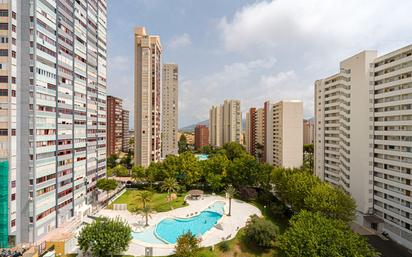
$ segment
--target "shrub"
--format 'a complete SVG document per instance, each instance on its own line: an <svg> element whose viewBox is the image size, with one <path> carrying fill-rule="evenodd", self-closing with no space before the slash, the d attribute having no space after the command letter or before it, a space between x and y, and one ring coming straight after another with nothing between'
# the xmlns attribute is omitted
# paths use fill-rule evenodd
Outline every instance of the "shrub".
<svg viewBox="0 0 412 257"><path fill-rule="evenodd" d="M274 242L276 235L278 231L278 227L270 221L262 218L260 218L255 215L248 221L245 231L245 239L246 239L254 243L258 246L264 248L270 248L274 246Z"/></svg>
<svg viewBox="0 0 412 257"><path fill-rule="evenodd" d="M175 248L175 256L178 257L195 257L199 249L199 246L200 240L197 238L189 231L189 232L180 236L177 240Z"/></svg>
<svg viewBox="0 0 412 257"><path fill-rule="evenodd" d="M219 249L223 252L226 252L230 250L230 246L228 241L224 241L222 242L218 245Z"/></svg>

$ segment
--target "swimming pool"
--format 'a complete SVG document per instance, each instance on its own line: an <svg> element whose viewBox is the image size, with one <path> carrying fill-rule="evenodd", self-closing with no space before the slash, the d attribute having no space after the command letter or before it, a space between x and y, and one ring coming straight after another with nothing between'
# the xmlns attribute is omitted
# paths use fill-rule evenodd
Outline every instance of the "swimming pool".
<svg viewBox="0 0 412 257"><path fill-rule="evenodd" d="M142 232L133 232L133 238L147 243L164 244L175 244L179 236L190 231L196 236L201 236L211 229L220 219L224 213L224 207L225 203L218 201L213 204L199 214L195 216L188 218L176 219L178 218L167 218L162 220L154 227L149 228Z"/></svg>
<svg viewBox="0 0 412 257"><path fill-rule="evenodd" d="M208 160L209 156L206 154L198 154L196 155L195 155L198 160L201 161Z"/></svg>

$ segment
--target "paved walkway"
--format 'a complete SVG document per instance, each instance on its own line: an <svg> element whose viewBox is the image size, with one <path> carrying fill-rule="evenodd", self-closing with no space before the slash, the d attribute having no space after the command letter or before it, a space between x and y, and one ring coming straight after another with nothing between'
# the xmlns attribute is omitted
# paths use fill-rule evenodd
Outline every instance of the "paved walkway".
<svg viewBox="0 0 412 257"><path fill-rule="evenodd" d="M258 208L245 202L234 199L232 201L232 216L224 215L219 221L223 229L221 230L214 227L202 236L201 246L211 246L220 242L224 239L231 239L235 237L239 229L245 226L247 221L251 215L262 215ZM225 201L225 213L228 214L228 199L218 196L210 196L206 195L200 200L187 201L189 206L176 209L168 212L164 212L151 215L152 216L149 220L149 225L154 226L159 223L162 219L174 217L179 218L185 218L191 214L199 213L215 202L218 201ZM134 239L129 246L129 250L123 254L138 256L145 256L146 247L152 247L152 256L166 256L174 253L174 245L170 244L152 244L139 241ZM99 211L96 216L103 216L112 218L119 217L125 220L136 230L141 229L144 224L144 219L142 216L133 214L128 211L119 211L104 209Z"/></svg>

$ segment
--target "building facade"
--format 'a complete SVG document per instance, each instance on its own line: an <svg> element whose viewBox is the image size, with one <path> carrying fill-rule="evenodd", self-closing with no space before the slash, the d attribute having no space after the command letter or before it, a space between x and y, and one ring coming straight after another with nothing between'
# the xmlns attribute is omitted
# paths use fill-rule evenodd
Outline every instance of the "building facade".
<svg viewBox="0 0 412 257"><path fill-rule="evenodd" d="M123 108L122 113L122 147L121 145L122 152L127 153L130 149L131 151L130 140L129 123L129 119L130 113L128 110L124 110Z"/></svg>
<svg viewBox="0 0 412 257"><path fill-rule="evenodd" d="M200 150L204 147L209 145L209 130L207 126L205 125L196 125L195 130L195 148L196 150Z"/></svg>
<svg viewBox="0 0 412 257"><path fill-rule="evenodd" d="M223 131L222 124L223 120L222 111L223 110L222 106L212 106L212 107L209 112L209 144L213 146L219 147L223 146Z"/></svg>
<svg viewBox="0 0 412 257"><path fill-rule="evenodd" d="M303 105L301 101L287 100L289 101L282 101L275 103L269 102L265 103L267 110L265 137L266 145L265 150L266 162L272 165L287 168L297 168L302 166L303 162L303 122L302 124L303 116Z"/></svg>
<svg viewBox="0 0 412 257"><path fill-rule="evenodd" d="M159 36L147 35L144 27L137 27L134 32L135 41L134 44L135 59L134 72L134 81L135 79L134 92L135 105L134 113L135 117L134 121L135 137L134 163L146 167L152 162L156 162L160 160L161 156L161 69L161 60L162 48Z"/></svg>
<svg viewBox="0 0 412 257"><path fill-rule="evenodd" d="M116 154L122 151L123 137L123 118L122 111L123 113L122 104L122 99L112 96L107 96L107 155L109 156L113 154Z"/></svg>
<svg viewBox="0 0 412 257"><path fill-rule="evenodd" d="M0 4L0 178L1 189L0 194L0 247L21 243L39 241L47 233L66 222L86 215L97 198L95 187L97 179L105 176L106 164L106 0L81 1L39 0L28 1L2 0Z"/></svg>
<svg viewBox="0 0 412 257"><path fill-rule="evenodd" d="M412 51L412 45L403 48L379 57L376 51L364 51L341 62L339 73L329 77L315 82L315 112L316 116L315 127L315 172L320 178L333 184L341 186L355 198L357 205L357 222L380 232L385 231L395 240L411 249L412 245L411 217L412 213L410 196L412 189L411 183L412 155Z"/></svg>
<svg viewBox="0 0 412 257"><path fill-rule="evenodd" d="M265 127L266 115L265 108L260 108L258 109L254 108L250 108L249 112L246 115L246 120L245 141L246 149L250 154L254 156L260 161L264 161L265 159L264 157L266 153L265 151L266 139L266 125Z"/></svg>
<svg viewBox="0 0 412 257"><path fill-rule="evenodd" d="M241 143L242 125L242 114L240 110L240 100L225 100L223 105L217 106L212 107L209 113L209 128L210 132L209 137L209 141L210 145L219 147L229 142L236 142Z"/></svg>
<svg viewBox="0 0 412 257"><path fill-rule="evenodd" d="M304 145L309 144L314 144L314 137L315 125L313 121L314 120L304 120L303 123L303 143Z"/></svg>
<svg viewBox="0 0 412 257"><path fill-rule="evenodd" d="M178 64L163 64L162 83L162 158L164 158L168 155L178 155L178 144L176 138L177 133L178 129Z"/></svg>

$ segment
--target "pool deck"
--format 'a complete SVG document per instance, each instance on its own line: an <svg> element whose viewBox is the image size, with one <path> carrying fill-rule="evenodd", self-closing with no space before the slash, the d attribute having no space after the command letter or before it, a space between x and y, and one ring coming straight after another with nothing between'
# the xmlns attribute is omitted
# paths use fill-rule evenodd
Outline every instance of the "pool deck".
<svg viewBox="0 0 412 257"><path fill-rule="evenodd" d="M263 216L257 207L242 201L236 199L232 199L232 215L230 216L224 215L218 222L223 229L221 230L214 227L202 236L201 246L212 246L222 241L234 238L240 228L244 227L247 221L251 215ZM187 200L188 206L165 212L152 214L148 224L153 227L165 218L187 218L189 216L198 214L217 201L221 201L225 202L225 213L228 214L229 199L219 196L206 195L200 200ZM152 244L133 239L129 246L129 248L124 254L135 256L145 256L146 247L153 247L152 256L166 256L174 253L174 244ZM96 216L101 216L113 218L118 217L125 220L131 225L134 230L143 230L144 218L140 215L135 215L126 210L127 211L119 211L104 209L99 211Z"/></svg>

